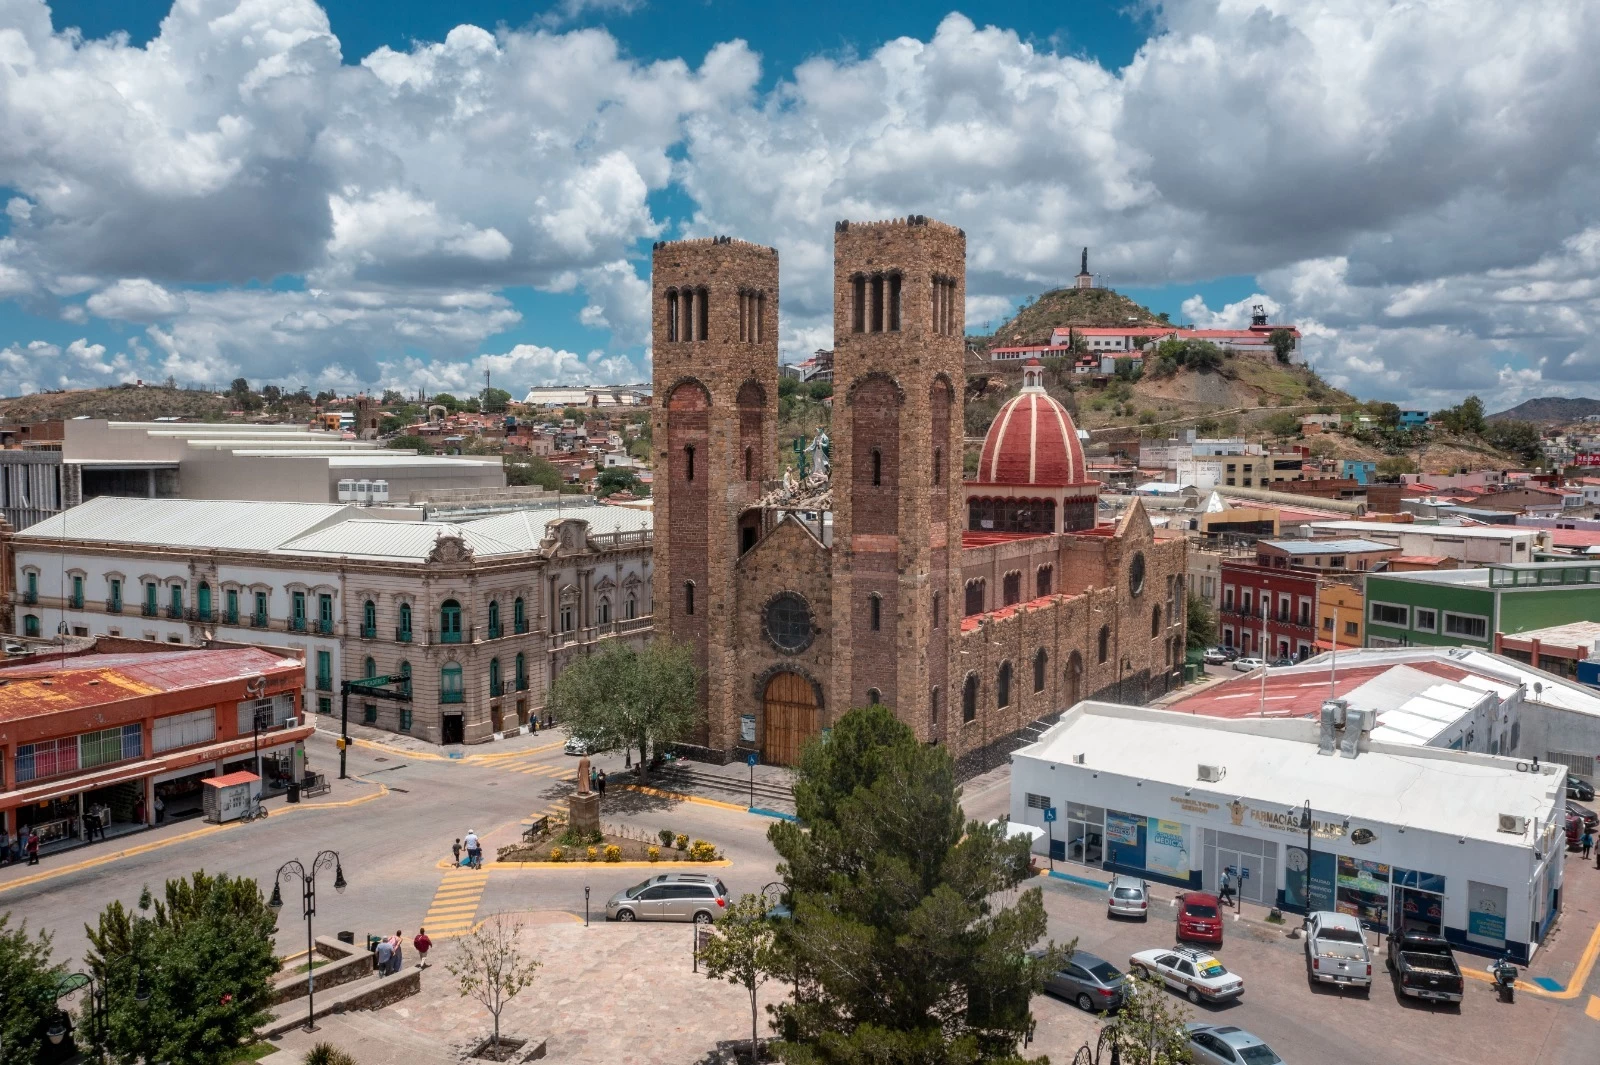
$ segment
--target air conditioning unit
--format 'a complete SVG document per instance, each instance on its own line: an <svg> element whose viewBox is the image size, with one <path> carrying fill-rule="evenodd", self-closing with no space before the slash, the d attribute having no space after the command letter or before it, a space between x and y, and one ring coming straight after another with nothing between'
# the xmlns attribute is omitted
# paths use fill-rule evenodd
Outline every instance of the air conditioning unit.
<svg viewBox="0 0 1600 1065"><path fill-rule="evenodd" d="M1507 814L1499 814L1498 819L1498 831L1518 835L1524 835L1528 826L1528 819L1523 816Z"/></svg>
<svg viewBox="0 0 1600 1065"><path fill-rule="evenodd" d="M1218 782L1222 780L1226 771L1224 766L1201 764L1198 767L1198 779L1204 782Z"/></svg>
<svg viewBox="0 0 1600 1065"><path fill-rule="evenodd" d="M337 489L337 497L339 502L350 502L354 501L355 491L355 480L347 478L338 480Z"/></svg>
<svg viewBox="0 0 1600 1065"><path fill-rule="evenodd" d="M282 726L286 729L292 729L298 727L300 722L298 717L291 716L285 719Z"/></svg>

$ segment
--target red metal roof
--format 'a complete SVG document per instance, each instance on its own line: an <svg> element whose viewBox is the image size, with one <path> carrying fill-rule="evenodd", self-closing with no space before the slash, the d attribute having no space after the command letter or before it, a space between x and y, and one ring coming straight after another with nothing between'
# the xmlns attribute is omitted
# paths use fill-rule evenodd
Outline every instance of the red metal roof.
<svg viewBox="0 0 1600 1065"><path fill-rule="evenodd" d="M1345 695L1375 677L1395 668L1398 664L1380 664L1338 669L1332 684L1328 669L1288 674L1268 674L1264 690L1261 677L1240 675L1173 704L1170 710L1220 718L1270 717L1309 717L1317 714L1324 700ZM1428 660L1405 662L1406 666L1436 675L1446 680L1457 681L1469 675L1469 671Z"/></svg>
<svg viewBox="0 0 1600 1065"><path fill-rule="evenodd" d="M248 771L242 770L220 776L204 779L201 783L206 786L217 787L223 787L256 782L260 779L257 775Z"/></svg>
<svg viewBox="0 0 1600 1065"><path fill-rule="evenodd" d="M282 677L287 674L298 684L305 666L297 659L254 648L234 649L196 649L124 654L92 654L63 659L43 658L0 670L0 721L18 720L184 690L207 687L257 674Z"/></svg>

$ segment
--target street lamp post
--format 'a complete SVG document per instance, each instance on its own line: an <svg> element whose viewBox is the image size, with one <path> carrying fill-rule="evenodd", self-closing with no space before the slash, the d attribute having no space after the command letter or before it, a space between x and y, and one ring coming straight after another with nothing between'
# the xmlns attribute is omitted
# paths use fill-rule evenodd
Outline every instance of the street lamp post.
<svg viewBox="0 0 1600 1065"><path fill-rule="evenodd" d="M1311 804L1308 798L1305 802L1301 813L1300 826L1306 830L1306 863L1304 873L1304 892L1305 920L1308 925L1312 906L1310 894L1312 858L1312 834L1313 822Z"/></svg>
<svg viewBox="0 0 1600 1065"><path fill-rule="evenodd" d="M94 1022L94 1041L100 1049L102 1060L109 1060L109 983L112 972L129 965L138 965L135 958L125 956L114 961L107 960L98 979L91 973L80 974L88 982L90 1011ZM142 1008L148 1004L151 994L148 981L142 969L136 968L136 981L133 996L134 1002Z"/></svg>
<svg viewBox="0 0 1600 1065"><path fill-rule="evenodd" d="M308 1015L304 1030L308 1032L315 1031L314 1016L314 953L313 920L316 896L316 875L330 866L334 868L336 875L334 885L336 891L342 894L347 887L338 853L331 850L323 850L316 855L309 871L297 860L291 860L283 864L276 873L269 905L275 912L281 911L283 905L281 882L290 876L299 879L302 884L303 915L306 922L307 944Z"/></svg>

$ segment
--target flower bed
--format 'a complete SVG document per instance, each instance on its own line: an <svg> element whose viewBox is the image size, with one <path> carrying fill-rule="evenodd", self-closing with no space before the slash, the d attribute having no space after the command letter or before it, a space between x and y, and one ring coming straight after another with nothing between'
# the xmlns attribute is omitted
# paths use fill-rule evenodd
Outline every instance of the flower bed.
<svg viewBox="0 0 1600 1065"><path fill-rule="evenodd" d="M556 825L529 840L500 848L496 856L498 861L508 863L533 862L560 863L673 862L711 862L723 857L714 844L664 830L652 837L623 826L604 826L601 832L584 833Z"/></svg>

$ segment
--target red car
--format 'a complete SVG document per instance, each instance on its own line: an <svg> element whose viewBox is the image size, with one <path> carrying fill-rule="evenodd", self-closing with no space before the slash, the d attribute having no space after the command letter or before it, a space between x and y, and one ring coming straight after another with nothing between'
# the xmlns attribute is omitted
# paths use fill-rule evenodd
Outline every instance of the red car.
<svg viewBox="0 0 1600 1065"><path fill-rule="evenodd" d="M1223 922L1220 904L1216 895L1206 893L1192 892L1181 896L1177 921L1177 937L1179 941L1196 941L1218 946L1223 943Z"/></svg>

